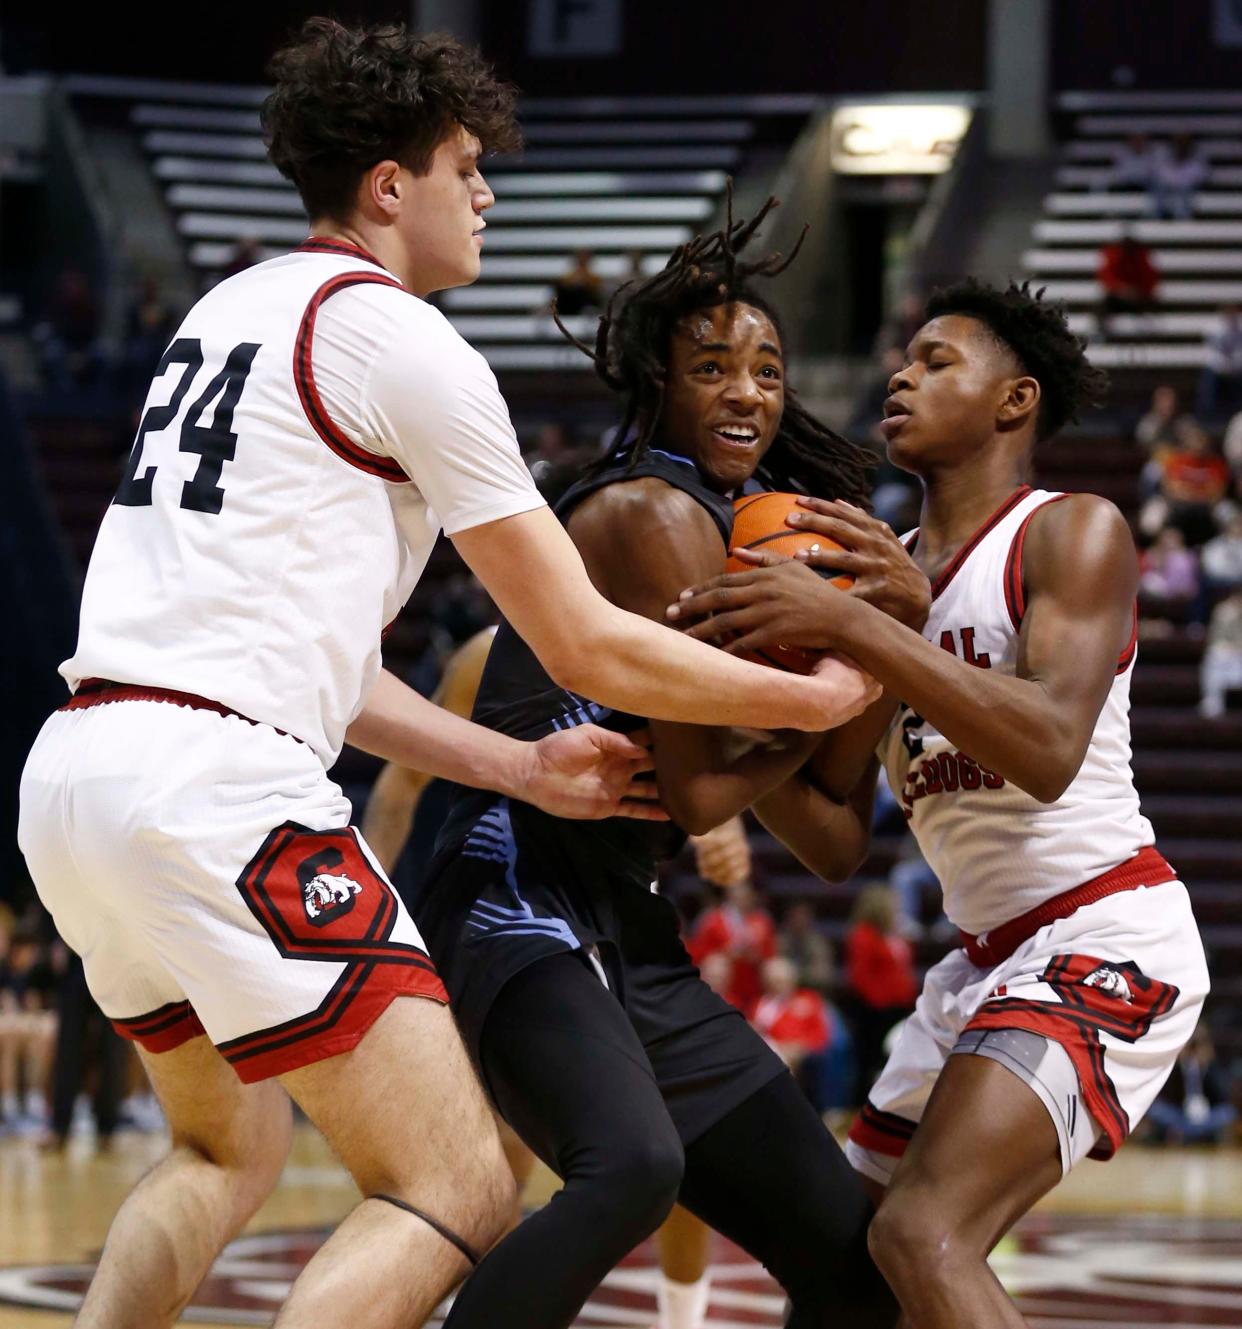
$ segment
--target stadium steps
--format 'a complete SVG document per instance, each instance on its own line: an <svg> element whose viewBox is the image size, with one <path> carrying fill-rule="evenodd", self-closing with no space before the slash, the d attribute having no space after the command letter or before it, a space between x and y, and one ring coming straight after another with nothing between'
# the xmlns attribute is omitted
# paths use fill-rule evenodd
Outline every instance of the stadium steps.
<svg viewBox="0 0 1242 1329"><path fill-rule="evenodd" d="M521 106L525 147L521 155L489 157L483 167L500 200L488 213L482 278L467 292L446 293L441 304L447 315L498 370L590 373L589 361L567 347L545 313L553 280L569 269L575 251L592 250L595 269L609 288L630 274L632 254L646 273L659 268L675 247L713 223L729 173L744 167L748 153L791 143L815 104L814 97L779 96L524 99ZM68 82L76 97L107 100L139 142L192 266L207 283L231 263L239 239L257 240L264 258L285 251L305 236L306 222L298 196L267 159L257 116L264 89L145 80L78 78ZM575 332L593 334L594 315L578 320Z"/></svg>
<svg viewBox="0 0 1242 1329"><path fill-rule="evenodd" d="M1122 376L1144 381L1157 371L1187 385L1206 359L1205 338L1219 327L1219 306L1242 298L1242 120L1235 92L1207 90L1176 93L1063 93L1058 101L1059 120L1065 127L1054 185L1031 229L1032 243L1023 256L1025 271L1070 307L1072 328L1090 341L1092 361ZM1106 190L1113 155L1131 133L1147 133L1157 142L1179 133L1191 134L1209 163L1209 176L1195 198L1194 216L1186 221L1149 218L1147 194L1137 189ZM1162 280L1155 314L1113 319L1110 340L1101 340L1097 312L1103 294L1094 278L1100 245L1120 238L1124 230L1151 246Z"/></svg>

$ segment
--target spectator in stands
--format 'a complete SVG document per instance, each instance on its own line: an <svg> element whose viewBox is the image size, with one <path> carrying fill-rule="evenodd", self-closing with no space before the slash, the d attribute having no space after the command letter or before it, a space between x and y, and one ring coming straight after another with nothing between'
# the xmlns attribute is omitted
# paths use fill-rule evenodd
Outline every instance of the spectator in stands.
<svg viewBox="0 0 1242 1329"><path fill-rule="evenodd" d="M1139 420L1135 430L1135 439L1149 455L1177 442L1179 424L1188 418L1180 413L1177 390L1172 385L1160 384L1153 391L1150 407Z"/></svg>
<svg viewBox="0 0 1242 1329"><path fill-rule="evenodd" d="M916 293L908 292L900 298L895 312L882 326L876 340L875 350L877 357L884 357L886 352L897 350L904 360L906 347L926 321L924 298ZM895 368L901 368L899 362Z"/></svg>
<svg viewBox="0 0 1242 1329"><path fill-rule="evenodd" d="M236 242L232 257L223 269L223 278L229 278L263 261L263 251L259 239L254 236L244 236Z"/></svg>
<svg viewBox="0 0 1242 1329"><path fill-rule="evenodd" d="M34 327L33 335L41 350L43 372L49 388L56 393L88 385L93 380L100 365L98 341L101 319L99 303L87 275L79 269L71 267L62 271L56 282L43 320Z"/></svg>
<svg viewBox="0 0 1242 1329"><path fill-rule="evenodd" d="M1156 621L1166 626L1171 622L1202 624L1206 610L1201 598L1201 583L1198 560L1195 553L1187 548L1181 530L1170 525L1161 531L1152 545L1140 554L1140 590L1142 614L1148 621L1148 630Z"/></svg>
<svg viewBox="0 0 1242 1329"><path fill-rule="evenodd" d="M1242 318L1236 303L1222 307L1220 327L1206 338L1207 359L1201 372L1196 399L1196 410L1201 422L1219 422L1223 409L1236 409L1242 402Z"/></svg>
<svg viewBox="0 0 1242 1329"><path fill-rule="evenodd" d="M1207 631L1206 645L1201 666L1201 690L1200 713L1209 717L1221 716L1226 710L1226 693L1232 689L1242 689L1242 589L1234 591L1218 603L1212 612Z"/></svg>
<svg viewBox="0 0 1242 1329"><path fill-rule="evenodd" d="M1149 195L1148 207L1151 212L1156 210L1155 185L1159 166L1165 151L1160 146L1153 144L1144 133L1130 134L1114 155L1113 162L1105 180L1105 187L1118 190L1141 189Z"/></svg>
<svg viewBox="0 0 1242 1329"><path fill-rule="evenodd" d="M1213 508L1228 494L1231 478L1228 466L1216 450L1212 437L1197 424L1187 423L1180 427L1178 445L1164 452L1157 460L1159 471L1158 492L1142 507L1139 522L1141 532L1152 540L1166 525L1178 526L1190 547L1197 547L1212 537L1218 530Z"/></svg>
<svg viewBox="0 0 1242 1329"><path fill-rule="evenodd" d="M1232 591L1242 586L1242 511L1235 511L1230 516L1223 530L1204 545L1200 554L1203 582L1209 600L1213 602Z"/></svg>
<svg viewBox="0 0 1242 1329"><path fill-rule="evenodd" d="M644 253L640 248L629 251L626 257L626 265L620 277L607 288L610 295L631 283L641 281L646 275L643 268L644 258Z"/></svg>
<svg viewBox="0 0 1242 1329"><path fill-rule="evenodd" d="M1157 212L1161 217L1180 220L1192 218L1195 208L1195 196L1208 177L1208 163L1190 134L1179 134L1174 137L1167 153L1161 154L1157 164L1154 184Z"/></svg>
<svg viewBox="0 0 1242 1329"><path fill-rule="evenodd" d="M898 906L895 894L886 884L872 884L862 890L855 905L846 942L847 980L852 1002L859 1073L858 1100L864 1097L885 1062L885 1038L893 1026L913 1010L918 988L910 944L897 931Z"/></svg>
<svg viewBox="0 0 1242 1329"><path fill-rule="evenodd" d="M590 249L579 249L575 253L571 267L555 281L554 288L554 299L557 312L562 317L577 315L593 309L601 310L606 302L604 283L592 266L594 257Z"/></svg>
<svg viewBox="0 0 1242 1329"><path fill-rule="evenodd" d="M819 993L799 984L797 969L792 960L779 956L766 960L761 969L762 993L756 1002L751 1019L752 1024L798 1078L807 1057L823 1052L829 1044L831 1029L826 1002Z"/></svg>
<svg viewBox="0 0 1242 1329"><path fill-rule="evenodd" d="M178 321L176 315L164 298L154 277L147 276L140 283L135 300L127 316L126 339L120 362L121 389L128 403L136 411L141 409L145 395L163 353L170 341Z"/></svg>
<svg viewBox="0 0 1242 1329"><path fill-rule="evenodd" d="M40 945L35 927L22 923L0 937L0 1127L25 1130L41 1126L46 1118L46 1091L56 1030L56 1018L52 1005L56 981L46 948Z"/></svg>
<svg viewBox="0 0 1242 1329"><path fill-rule="evenodd" d="M1170 1144L1197 1143L1222 1143L1230 1138L1238 1114L1231 1100L1231 1087L1228 1074L1217 1058L1210 1034L1202 1022L1180 1055L1171 1074L1148 1112L1147 1119L1154 1129L1154 1138Z"/></svg>
<svg viewBox="0 0 1242 1329"><path fill-rule="evenodd" d="M1097 280L1103 291L1099 320L1100 334L1107 339L1114 332L1112 320L1115 315L1149 312L1155 305L1160 278L1150 249L1131 233L1123 231L1119 239L1101 247L1097 269Z"/></svg>
<svg viewBox="0 0 1242 1329"><path fill-rule="evenodd" d="M541 494L552 504L580 477L582 467L591 457L593 449L574 436L566 425L559 421L547 421L538 428L534 448L525 458Z"/></svg>
<svg viewBox="0 0 1242 1329"><path fill-rule="evenodd" d="M723 902L699 916L686 946L694 962L701 966L710 955L721 951L729 956L733 966L726 998L741 1010L751 1012L761 992L760 971L762 963L776 955L776 931L771 915L763 905L748 878L725 888Z"/></svg>
<svg viewBox="0 0 1242 1329"><path fill-rule="evenodd" d="M817 924L813 906L809 900L797 900L787 910L778 933L779 952L794 965L799 986L827 994L834 980L835 968L832 946L828 938Z"/></svg>

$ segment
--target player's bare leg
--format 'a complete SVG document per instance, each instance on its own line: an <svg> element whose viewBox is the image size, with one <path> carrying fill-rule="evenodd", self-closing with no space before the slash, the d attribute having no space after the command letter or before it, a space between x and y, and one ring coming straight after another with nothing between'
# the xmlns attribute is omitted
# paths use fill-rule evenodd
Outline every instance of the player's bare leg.
<svg viewBox="0 0 1242 1329"><path fill-rule="evenodd" d="M172 1139L170 1153L128 1196L111 1225L100 1262L76 1322L80 1329L159 1329L174 1323L224 1245L237 1233L275 1186L289 1151L292 1117L288 1097L275 1081L245 1086L207 1039L200 1036L167 1053L142 1053L150 1079L167 1117Z"/></svg>
<svg viewBox="0 0 1242 1329"><path fill-rule="evenodd" d="M298 1277L276 1322L277 1329L321 1329L356 1322L359 1307L365 1306L367 1329L406 1329L422 1323L449 1290L469 1272L471 1263L447 1233L481 1256L501 1234L509 1217L515 1188L487 1105L447 1007L423 999L400 998L393 1002L352 1051L284 1075L281 1081L328 1140L358 1184L365 1198L345 1219ZM445 1229L444 1233L391 1200L413 1207Z"/></svg>
<svg viewBox="0 0 1242 1329"><path fill-rule="evenodd" d="M1024 1329L1027 1324L987 1264L987 1256L1001 1236L1043 1195L1060 1182L1062 1171L1057 1133L1045 1105L1019 1077L995 1060L973 1055L949 1056L904 1158L900 1161L870 1229L869 1244L875 1260L903 1307L902 1329Z"/></svg>
<svg viewBox="0 0 1242 1329"><path fill-rule="evenodd" d="M656 1234L656 1240L662 1278L657 1291L659 1315L658 1329L700 1329L706 1315L710 1286L707 1275L711 1228L695 1215L677 1204Z"/></svg>

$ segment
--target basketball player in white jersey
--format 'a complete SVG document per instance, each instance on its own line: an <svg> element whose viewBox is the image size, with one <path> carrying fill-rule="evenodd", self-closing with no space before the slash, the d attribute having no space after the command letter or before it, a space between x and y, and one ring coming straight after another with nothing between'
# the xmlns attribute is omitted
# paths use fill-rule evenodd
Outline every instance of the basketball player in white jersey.
<svg viewBox="0 0 1242 1329"><path fill-rule="evenodd" d="M943 885L945 911L962 932L962 945L929 971L918 1003L850 1134L848 1153L881 1204L869 1234L873 1252L915 1329L1013 1329L1026 1323L985 1262L1010 1226L1083 1157L1109 1158L1144 1114L1194 1028L1208 988L1208 973L1186 890L1158 851L1132 782L1128 713L1136 640L1137 559L1126 521L1105 499L1032 490L1026 482L1035 443L1051 435L1103 386L1058 311L1020 287L999 291L970 281L936 295L891 384L883 422L891 459L925 484L921 526L903 542L930 587L913 629L834 589L796 561L715 580L669 611L676 621L698 620L694 636L740 633L730 650L774 643L841 650L881 680L887 692L859 720L826 737L805 771L755 808L811 869L839 880L865 857L875 749L925 855ZM791 524L838 540L855 553L810 554L809 565L866 570L868 554L895 539L880 523L842 505L809 501Z"/></svg>
<svg viewBox="0 0 1242 1329"><path fill-rule="evenodd" d="M315 19L273 65L277 84L263 111L273 160L301 191L312 235L298 250L223 281L193 307L160 362L124 478L100 529L84 588L78 649L61 670L75 695L42 730L23 775L20 840L39 890L104 1010L139 1046L170 1123L173 1150L122 1205L79 1318L83 1326L167 1326L176 1318L219 1251L275 1185L289 1145L292 1095L349 1167L364 1197L298 1278L277 1324L320 1328L363 1319L371 1329L418 1324L503 1229L512 1195L494 1129L418 933L365 844L349 827L350 806L326 774L344 742L445 778L493 787L573 815L610 815L644 754L588 728L532 748L477 728L421 699L380 668L380 637L418 581L438 532L443 529L558 682L612 707L674 720L822 729L859 712L874 684L839 661L815 679L780 678L613 607L594 591L576 550L529 480L492 373L424 297L475 279L491 192L478 170L481 149L517 146L512 95L472 53L445 39L418 41L398 27L353 30Z"/></svg>

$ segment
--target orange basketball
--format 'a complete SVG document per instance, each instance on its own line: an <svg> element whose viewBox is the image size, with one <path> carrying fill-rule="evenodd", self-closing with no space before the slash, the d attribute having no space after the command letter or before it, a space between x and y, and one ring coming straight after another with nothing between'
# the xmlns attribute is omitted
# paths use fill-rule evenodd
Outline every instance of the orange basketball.
<svg viewBox="0 0 1242 1329"><path fill-rule="evenodd" d="M735 500L733 532L726 572L747 571L754 566L734 557L734 551L741 548L760 549L790 558L799 550L817 547L822 551L841 549L840 545L827 537L793 529L786 525L787 515L798 510L798 495L786 493L763 493L743 496ZM808 674L819 658L818 653L797 647L778 645L747 654L748 658L791 672ZM815 568L837 587L846 588L853 584L853 576L847 573L833 574L830 569Z"/></svg>

